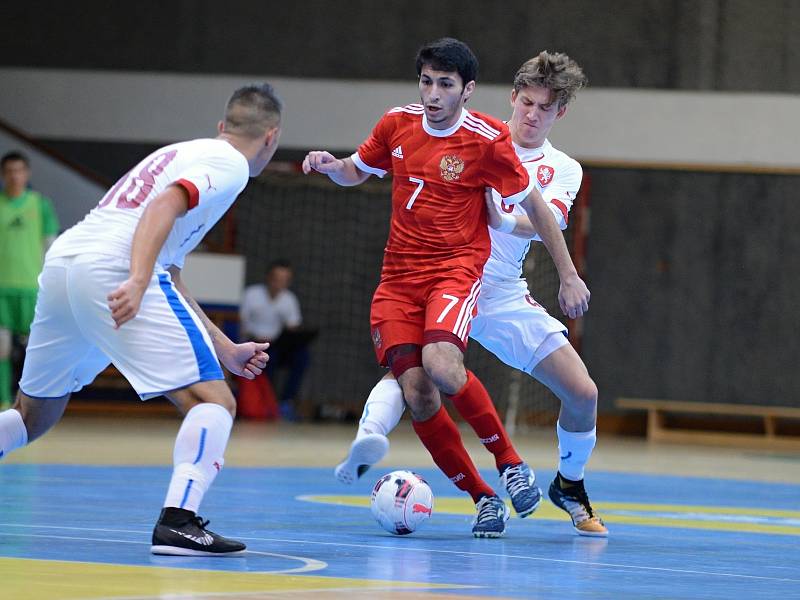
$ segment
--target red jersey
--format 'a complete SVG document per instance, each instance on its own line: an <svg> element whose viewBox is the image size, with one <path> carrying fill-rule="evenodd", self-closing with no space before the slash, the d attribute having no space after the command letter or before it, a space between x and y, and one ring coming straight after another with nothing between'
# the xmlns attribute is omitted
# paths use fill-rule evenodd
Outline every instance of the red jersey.
<svg viewBox="0 0 800 600"><path fill-rule="evenodd" d="M508 126L493 117L463 110L459 120L447 130L437 130L429 127L421 104L411 104L388 111L375 126L370 136L351 157L361 171L382 177L389 171L393 172L391 228L384 256L382 280L444 272L460 266L478 278L490 253L490 239L487 227L484 191L487 186L497 190L509 205L523 200L535 186L513 148Z"/></svg>

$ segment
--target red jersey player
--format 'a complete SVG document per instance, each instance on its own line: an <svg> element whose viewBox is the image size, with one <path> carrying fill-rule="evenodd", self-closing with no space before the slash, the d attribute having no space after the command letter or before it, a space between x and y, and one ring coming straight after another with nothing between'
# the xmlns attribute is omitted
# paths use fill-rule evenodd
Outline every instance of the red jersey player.
<svg viewBox="0 0 800 600"><path fill-rule="evenodd" d="M484 199L485 187L495 188L508 203L523 205L552 255L562 281L560 299L570 317L581 316L588 306L589 292L575 271L562 236L542 198L515 153L506 125L490 116L467 112L464 106L474 90L478 61L465 43L445 37L421 48L416 61L422 103L395 108L386 113L354 155L341 160L324 151L311 151L303 161L303 172L320 171L342 186L359 185L372 174L381 177L392 170L393 176L391 228L380 283L373 298L371 313L372 338L379 363L392 369L412 414L414 429L442 471L475 501L478 513L472 532L477 537L497 537L503 534L509 509L480 475L464 448L457 427L441 403L440 392L448 395L502 465L519 466L522 462L510 442L490 398L480 381L463 366L463 355L480 288L480 278L490 250ZM529 488L532 513L541 498L531 476L516 483Z"/></svg>

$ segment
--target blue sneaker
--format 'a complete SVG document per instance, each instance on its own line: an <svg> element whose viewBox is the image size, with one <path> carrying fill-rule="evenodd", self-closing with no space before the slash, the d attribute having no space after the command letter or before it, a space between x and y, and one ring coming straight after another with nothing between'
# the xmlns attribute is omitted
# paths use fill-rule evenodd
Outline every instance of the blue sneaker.
<svg viewBox="0 0 800 600"><path fill-rule="evenodd" d="M474 536L480 538L495 538L503 536L505 529L505 524L510 516L510 512L504 501L497 496L485 496L475 505L478 511L472 531Z"/></svg>
<svg viewBox="0 0 800 600"><path fill-rule="evenodd" d="M526 462L515 465L508 465L502 468L501 480L507 491L516 512L520 518L525 518L534 512L540 504L542 497L541 489L536 484L534 475Z"/></svg>

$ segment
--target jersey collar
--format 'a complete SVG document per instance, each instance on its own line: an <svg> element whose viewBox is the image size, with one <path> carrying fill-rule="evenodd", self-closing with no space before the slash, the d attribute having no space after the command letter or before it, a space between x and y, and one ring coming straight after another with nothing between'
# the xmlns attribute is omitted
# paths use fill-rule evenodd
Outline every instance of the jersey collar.
<svg viewBox="0 0 800 600"><path fill-rule="evenodd" d="M535 161L545 157L545 155L552 146L547 138L540 147L534 148L529 148L521 146L513 142L513 146L517 154L522 162Z"/></svg>
<svg viewBox="0 0 800 600"><path fill-rule="evenodd" d="M423 113L422 120L423 129L430 135L436 137L448 137L457 131L461 126L469 113L462 107L461 115L455 124L448 129L442 130L432 128L428 123L425 113Z"/></svg>

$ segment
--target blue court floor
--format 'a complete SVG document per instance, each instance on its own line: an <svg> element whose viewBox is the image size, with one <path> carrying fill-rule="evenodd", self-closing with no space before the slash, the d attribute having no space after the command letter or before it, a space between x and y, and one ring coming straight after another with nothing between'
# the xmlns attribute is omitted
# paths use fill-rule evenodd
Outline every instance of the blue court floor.
<svg viewBox="0 0 800 600"><path fill-rule="evenodd" d="M206 497L201 514L211 520L210 529L247 542L249 554L235 558L175 558L149 555L149 536L170 477L170 468L0 464L0 599L20 599L338 597L401 598L456 597L652 599L800 598L800 486L724 480L592 472L587 486L595 505L612 531L608 540L577 537L566 516L544 500L538 512L527 520L512 518L503 539L473 539L470 533L473 506L436 470L421 470L435 493L433 519L411 536L394 537L380 529L369 514L368 497L373 483L388 467L369 473L351 488L336 483L329 468L225 468ZM554 473L541 471L537 475L544 488ZM496 483L497 475L484 471L488 482Z"/></svg>

